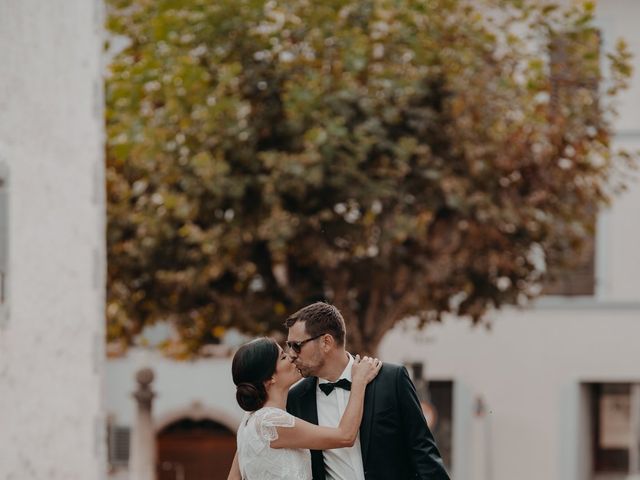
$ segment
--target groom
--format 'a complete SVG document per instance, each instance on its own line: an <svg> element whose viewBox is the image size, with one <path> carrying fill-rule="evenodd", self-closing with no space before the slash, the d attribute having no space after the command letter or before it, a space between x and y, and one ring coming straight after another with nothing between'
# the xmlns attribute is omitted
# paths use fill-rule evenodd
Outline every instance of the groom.
<svg viewBox="0 0 640 480"><path fill-rule="evenodd" d="M450 480L422 412L415 389L404 367L385 363L377 377L366 388L363 418L358 438L353 447L321 451L311 451L313 480L350 480L397 479ZM338 308L325 303L319 302L307 306L290 316L284 324L289 329L287 347L292 360L305 378L291 389L288 396L287 409L291 414L317 425L337 426L348 401L353 358L345 349L345 322Z"/></svg>

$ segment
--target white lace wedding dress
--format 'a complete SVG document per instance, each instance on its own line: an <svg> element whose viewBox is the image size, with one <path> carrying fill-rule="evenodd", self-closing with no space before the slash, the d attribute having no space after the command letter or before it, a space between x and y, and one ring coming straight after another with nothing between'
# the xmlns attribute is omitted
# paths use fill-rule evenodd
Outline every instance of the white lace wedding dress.
<svg viewBox="0 0 640 480"><path fill-rule="evenodd" d="M242 480L312 480L310 451L306 449L275 449L270 447L270 442L278 438L276 427L283 427L290 428L294 426L296 418L287 412L277 408L265 407L254 412L245 414L237 433L237 447L238 459Z"/></svg>

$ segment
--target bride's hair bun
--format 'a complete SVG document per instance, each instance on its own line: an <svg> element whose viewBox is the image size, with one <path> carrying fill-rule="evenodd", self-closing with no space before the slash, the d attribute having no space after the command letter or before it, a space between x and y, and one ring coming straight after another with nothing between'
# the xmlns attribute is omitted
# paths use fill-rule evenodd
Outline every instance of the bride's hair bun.
<svg viewBox="0 0 640 480"><path fill-rule="evenodd" d="M276 364L280 355L280 349L274 339L266 338L261 338L241 346L235 354L232 363L232 374L234 383L237 387L236 398L239 405L243 410L251 412L262 408L267 400L267 392L264 383L274 375L276 368Z"/></svg>
<svg viewBox="0 0 640 480"><path fill-rule="evenodd" d="M241 383L237 385L236 398L239 405L244 411L254 411L260 409L266 401L266 388L262 385L257 386L250 383Z"/></svg>

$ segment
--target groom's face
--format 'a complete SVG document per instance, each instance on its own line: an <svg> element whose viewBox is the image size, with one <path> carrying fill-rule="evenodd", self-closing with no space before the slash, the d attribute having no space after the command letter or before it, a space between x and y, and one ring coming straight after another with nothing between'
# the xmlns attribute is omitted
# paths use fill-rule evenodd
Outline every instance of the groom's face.
<svg viewBox="0 0 640 480"><path fill-rule="evenodd" d="M320 347L321 338L307 342L302 345L299 352L291 349L288 353L292 361L303 377L316 376L319 371L324 367L325 360L323 352ZM304 322L297 322L289 328L288 337L288 341L293 342L299 342L307 340L311 337L306 331Z"/></svg>

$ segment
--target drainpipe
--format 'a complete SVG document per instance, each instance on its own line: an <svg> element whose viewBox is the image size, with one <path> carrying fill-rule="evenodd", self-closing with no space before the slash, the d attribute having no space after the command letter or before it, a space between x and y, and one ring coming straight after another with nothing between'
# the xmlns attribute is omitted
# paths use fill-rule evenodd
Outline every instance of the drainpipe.
<svg viewBox="0 0 640 480"><path fill-rule="evenodd" d="M640 480L640 383L631 384L631 400L630 431L629 462L629 475L628 480Z"/></svg>

